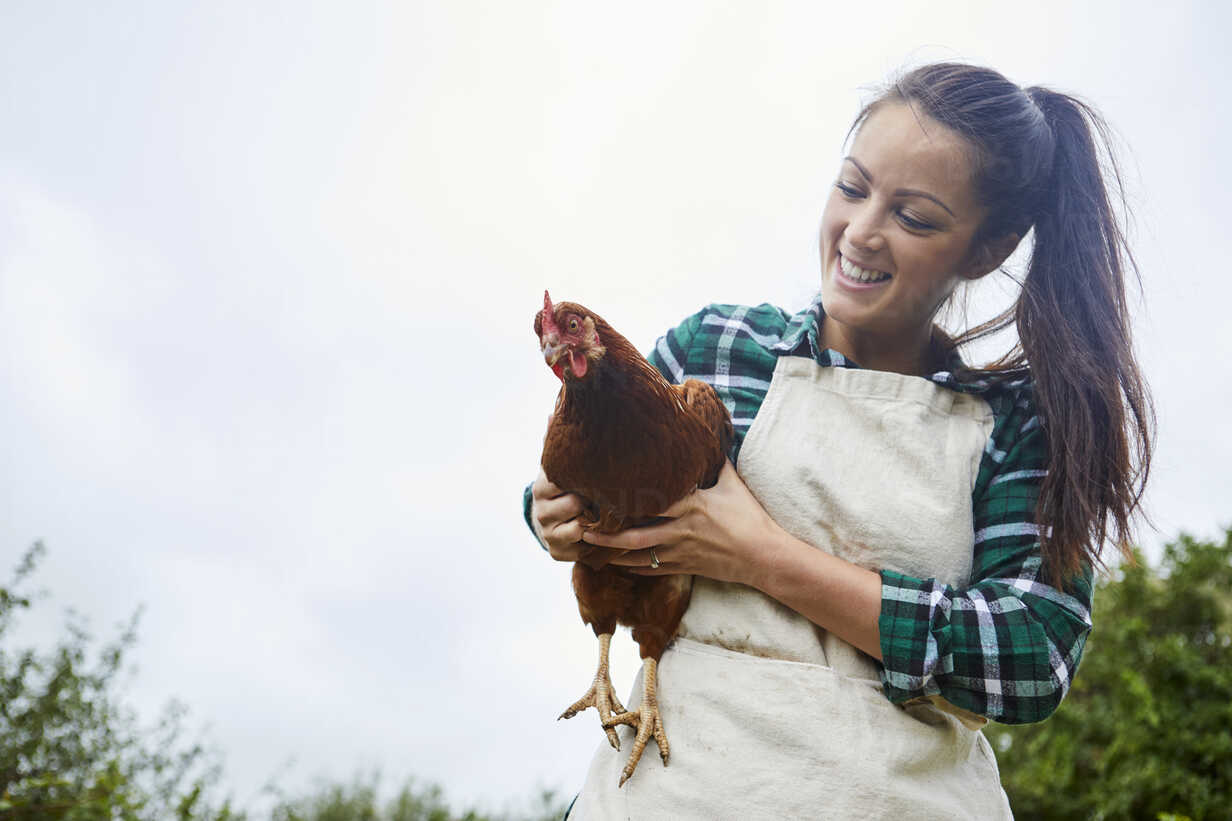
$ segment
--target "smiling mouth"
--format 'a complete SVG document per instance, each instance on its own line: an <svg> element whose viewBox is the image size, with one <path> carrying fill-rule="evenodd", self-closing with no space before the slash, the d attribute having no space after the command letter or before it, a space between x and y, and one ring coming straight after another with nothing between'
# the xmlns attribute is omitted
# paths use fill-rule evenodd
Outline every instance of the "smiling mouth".
<svg viewBox="0 0 1232 821"><path fill-rule="evenodd" d="M838 252L838 262L841 273L847 278L857 283L864 284L874 284L880 282L887 281L892 278L891 274L884 272L863 268L851 262L842 254Z"/></svg>

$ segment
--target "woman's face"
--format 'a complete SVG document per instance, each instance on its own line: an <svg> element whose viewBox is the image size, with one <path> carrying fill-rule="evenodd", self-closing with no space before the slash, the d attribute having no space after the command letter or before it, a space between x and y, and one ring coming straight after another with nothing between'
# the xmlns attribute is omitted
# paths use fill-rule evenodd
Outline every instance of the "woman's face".
<svg viewBox="0 0 1232 821"><path fill-rule="evenodd" d="M881 105L864 121L840 170L824 210L821 229L822 301L826 316L827 343L835 332L857 347L875 342L879 348L927 344L932 318L962 278L974 278L986 273L969 257L973 237L986 211L976 202L966 144L960 135L901 102Z"/></svg>

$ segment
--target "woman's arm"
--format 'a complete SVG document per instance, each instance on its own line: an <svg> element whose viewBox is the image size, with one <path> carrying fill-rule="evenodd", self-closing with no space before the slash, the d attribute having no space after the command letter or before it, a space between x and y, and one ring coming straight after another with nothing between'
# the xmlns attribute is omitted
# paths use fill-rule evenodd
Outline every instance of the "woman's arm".
<svg viewBox="0 0 1232 821"><path fill-rule="evenodd" d="M771 519L728 464L714 488L695 492L664 512L671 521L615 534L587 534L586 541L628 551L612 561L642 574L690 573L753 586L882 662L885 695L896 704L923 695L939 695L959 707L1008 724L1043 720L1057 707L1071 682L1090 628L1090 570L1061 590L1042 581L1038 531L1032 520L1046 453L1037 421L1025 403L1000 423L977 488L972 581L962 589L886 570L876 572L853 565L789 535ZM652 546L661 565L657 570L649 567Z"/></svg>
<svg viewBox="0 0 1232 821"><path fill-rule="evenodd" d="M879 621L882 603L882 582L878 573L858 566L812 546L783 532L765 559L760 581L753 586L841 638L879 661L882 657Z"/></svg>
<svg viewBox="0 0 1232 821"><path fill-rule="evenodd" d="M672 520L661 524L627 529L617 534L586 533L582 539L591 544L620 548L626 551L611 562L643 575L691 574L749 585L778 600L877 659L881 656L878 626L881 598L881 580L876 572L859 567L797 539L772 520L741 479L730 462L726 462L714 487L692 493L660 514ZM650 547L654 548L660 567L651 569Z"/></svg>
<svg viewBox="0 0 1232 821"><path fill-rule="evenodd" d="M1057 708L1072 682L1091 628L1092 571L1089 566L1062 587L1046 582L1041 572L1042 557L1034 511L1048 456L1044 433L1029 401L1020 396L992 439L994 446L982 467L974 513L974 553L970 584L960 588L883 569L882 613L879 622L883 653L883 681L887 697L898 703L922 695L939 694L957 706L1004 723L1026 723L1044 720Z"/></svg>

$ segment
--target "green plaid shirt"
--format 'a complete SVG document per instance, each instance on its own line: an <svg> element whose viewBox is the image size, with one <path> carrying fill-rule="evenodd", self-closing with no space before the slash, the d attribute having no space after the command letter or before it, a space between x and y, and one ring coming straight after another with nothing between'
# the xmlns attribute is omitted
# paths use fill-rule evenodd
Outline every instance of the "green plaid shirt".
<svg viewBox="0 0 1232 821"><path fill-rule="evenodd" d="M1041 555L1034 512L1047 454L1042 427L1033 406L1028 379L997 383L975 378L960 380L962 362L955 353L944 369L927 378L950 389L982 396L994 411L994 428L985 447L973 493L973 562L970 582L962 589L882 569L880 628L884 693L894 704L934 693L964 709L1006 724L1042 721L1056 709L1071 684L1091 625L1092 575L1089 568L1063 592L1040 578ZM674 384L693 377L712 384L731 412L736 436L731 455L733 462L766 395L779 355L809 356L822 366L858 368L857 364L819 344L818 328L823 316L819 298L795 316L771 305L747 306L712 304L691 316L659 339L647 358ZM529 527L530 487L524 491L524 516Z"/></svg>

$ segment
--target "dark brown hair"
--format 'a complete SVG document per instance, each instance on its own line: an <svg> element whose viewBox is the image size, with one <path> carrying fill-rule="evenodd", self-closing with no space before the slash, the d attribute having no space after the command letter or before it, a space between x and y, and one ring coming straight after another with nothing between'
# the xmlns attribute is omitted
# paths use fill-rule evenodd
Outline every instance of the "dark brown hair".
<svg viewBox="0 0 1232 821"><path fill-rule="evenodd" d="M1110 540L1126 558L1131 558L1131 518L1138 508L1149 471L1154 427L1153 407L1132 350L1125 287L1125 270L1139 278L1137 266L1113 208L1104 173L1114 182L1117 199L1126 215L1130 213L1107 124L1094 108L1072 96L1039 86L1023 89L992 69L957 63L936 63L917 68L900 77L862 109L851 130L886 102L904 102L965 137L972 149L976 195L989 212L973 240L973 250L1010 233L1023 237L1033 229L1031 259L1016 303L1003 313L949 341L952 346L972 341L1016 324L1018 340L1010 351L975 373L1000 381L1029 373L1048 445L1048 465L1037 503L1045 576L1055 582L1073 578L1087 562L1099 568L1102 545ZM1108 160L1108 172L1102 171L1095 136L1103 143Z"/></svg>

